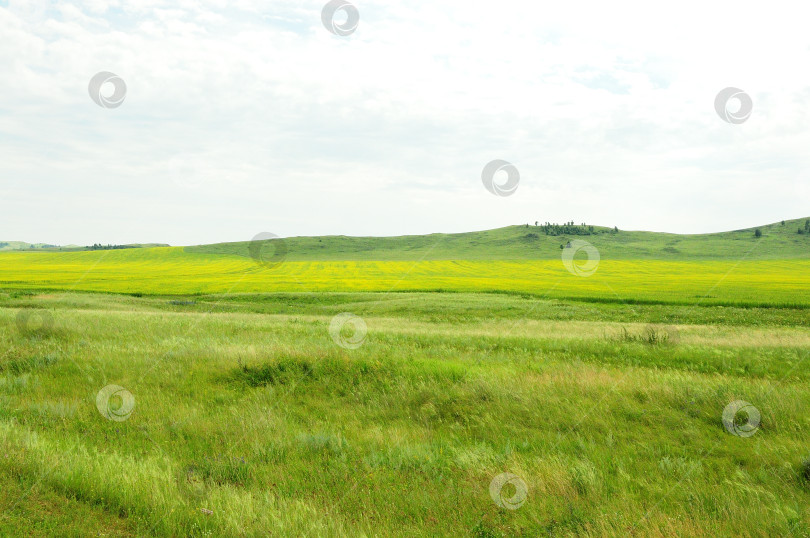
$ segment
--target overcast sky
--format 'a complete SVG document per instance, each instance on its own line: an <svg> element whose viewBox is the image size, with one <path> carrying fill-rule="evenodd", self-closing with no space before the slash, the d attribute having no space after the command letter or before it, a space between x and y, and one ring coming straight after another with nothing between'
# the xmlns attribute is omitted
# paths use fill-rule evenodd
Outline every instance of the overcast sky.
<svg viewBox="0 0 810 538"><path fill-rule="evenodd" d="M248 240L261 231L281 235L390 235L479 230L536 221L568 221L682 233L721 231L810 215L810 34L795 2L585 2L357 1L360 24L348 37L331 34L320 21L324 1L216 0L82 0L70 2L0 0L0 239L65 244L165 242L177 245ZM102 70L117 74L127 85L125 100L117 109L100 107L88 95L89 79ZM511 162L520 173L519 187L509 196L495 196L482 185L482 168L495 158ZM744 123L726 123L715 110L715 96L727 86L741 89L752 99L753 111Z"/></svg>

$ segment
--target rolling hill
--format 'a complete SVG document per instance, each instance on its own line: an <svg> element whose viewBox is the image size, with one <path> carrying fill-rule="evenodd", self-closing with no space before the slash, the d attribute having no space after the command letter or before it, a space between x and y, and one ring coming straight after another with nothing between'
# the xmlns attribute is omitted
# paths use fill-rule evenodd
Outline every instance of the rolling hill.
<svg viewBox="0 0 810 538"><path fill-rule="evenodd" d="M762 238L755 237L755 228L719 233L690 235L637 231L619 231L615 233L612 228L594 227L592 235L563 234L559 235L546 235L541 226L523 225L476 232L389 237L351 237L343 236L297 237L284 239L287 252L284 259L305 261L322 260L415 260L554 259L560 257L560 247L569 241L579 239L589 242L599 249L602 258L619 259L652 259L675 260L698 259L810 259L810 233L798 234L799 229L805 230L807 219L803 218L761 226ZM249 241L185 247L187 252L196 253L248 257Z"/></svg>

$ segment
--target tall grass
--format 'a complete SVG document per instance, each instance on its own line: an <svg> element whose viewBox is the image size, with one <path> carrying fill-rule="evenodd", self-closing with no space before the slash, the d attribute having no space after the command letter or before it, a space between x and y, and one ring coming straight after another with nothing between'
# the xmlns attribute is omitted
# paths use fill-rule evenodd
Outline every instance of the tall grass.
<svg viewBox="0 0 810 538"><path fill-rule="evenodd" d="M173 298L44 294L0 298L0 341L6 354L0 364L0 486L14 497L0 496L0 528L27 528L51 510L41 499L90 514L75 535L114 532L119 535L222 536L625 535L802 535L810 532L805 411L810 401L804 360L810 352L810 331L798 313L785 309L770 309L765 320L745 310L651 306L616 310L616 306L480 294L334 295L201 297L193 304L172 304ZM360 313L369 328L364 345L351 351L336 344L327 330L333 315L348 311ZM747 400L761 412L762 422L754 437L742 438L727 432L721 419L724 408L734 400ZM136 408L125 422L108 421L96 408L97 392L107 384L118 384L133 394ZM525 503L514 511L499 507L489 494L493 478L505 471L519 476L529 488ZM51 309L55 331L44 338L17 332L15 317L22 304Z"/></svg>

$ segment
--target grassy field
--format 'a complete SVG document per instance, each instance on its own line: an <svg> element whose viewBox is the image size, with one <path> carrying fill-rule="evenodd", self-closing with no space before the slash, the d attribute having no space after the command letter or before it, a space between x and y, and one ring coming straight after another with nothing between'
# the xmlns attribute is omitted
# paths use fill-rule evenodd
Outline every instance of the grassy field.
<svg viewBox="0 0 810 538"><path fill-rule="evenodd" d="M597 272L587 278L568 272L560 260L516 261L491 260L399 261L334 261L312 262L286 261L278 267L265 268L242 258L184 253L180 247L137 251L90 252L70 254L48 253L12 253L0 255L0 277L4 286L16 288L109 292L136 294L190 294L272 292L377 291L476 291L525 293L540 297L569 298L625 302L659 302L683 304L702 302L717 304L773 304L810 305L810 260L703 261L601 260Z"/></svg>
<svg viewBox="0 0 810 538"><path fill-rule="evenodd" d="M755 238L751 230L701 236L682 236L644 232L612 232L602 228L587 236L545 236L537 229L517 226L467 234L378 238L294 238L265 242L232 243L194 247L168 247L76 252L0 252L0 286L11 289L92 291L148 295L230 293L385 291L507 292L528 294L543 298L564 298L606 302L690 304L699 303L735 306L780 305L803 307L810 305L810 233L798 235L795 228L805 222L800 220L762 227L763 237ZM582 272L593 256L596 270ZM567 256L573 265L562 262Z"/></svg>
<svg viewBox="0 0 810 538"><path fill-rule="evenodd" d="M565 267L565 249L508 257L525 226L448 239L425 253L424 238L392 239L351 254L363 240L324 238L285 240L285 255L251 260L249 244L85 252L4 252L0 262L0 535L19 536L545 536L810 536L810 415L810 316L809 237L774 224L757 241L746 231L704 238L704 249L680 235L680 257L638 254L668 248L664 242L607 233L584 237L602 256L592 276L583 260ZM472 240L497 251L490 241L503 242L502 258L483 259ZM329 244L320 261L304 245Z"/></svg>

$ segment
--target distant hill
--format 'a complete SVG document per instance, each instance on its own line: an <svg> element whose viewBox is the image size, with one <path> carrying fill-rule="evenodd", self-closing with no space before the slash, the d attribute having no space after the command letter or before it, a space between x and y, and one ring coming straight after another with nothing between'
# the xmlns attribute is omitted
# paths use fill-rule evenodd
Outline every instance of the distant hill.
<svg viewBox="0 0 810 538"><path fill-rule="evenodd" d="M19 241L0 241L0 250L4 251L7 250L29 250L33 249L54 248L60 248L55 245L51 245L40 243L33 244L25 242Z"/></svg>
<svg viewBox="0 0 810 538"><path fill-rule="evenodd" d="M70 252L77 251L93 250L92 247L73 245L54 245L42 243L30 243L19 241L0 241L0 251L36 250L37 251L66 251ZM168 247L169 244L151 243L149 244L137 244L117 245L117 247L124 248L140 248L163 247Z"/></svg>
<svg viewBox="0 0 810 538"><path fill-rule="evenodd" d="M655 232L627 231L595 226L569 226L570 233L547 235L561 230L532 225L519 225L477 232L388 237L359 237L333 236L284 238L287 260L467 260L490 259L552 259L560 257L561 247L576 239L587 241L597 247L602 258L621 259L781 259L810 258L810 217L733 231L708 234L685 235ZM248 242L234 242L186 247L187 252L193 253L249 257ZM756 237L757 228L762 233L761 237Z"/></svg>
<svg viewBox="0 0 810 538"><path fill-rule="evenodd" d="M810 259L810 217L726 232L688 235L654 232L617 230L605 227L585 225L520 225L476 232L385 237L318 236L285 238L286 260L294 261L367 260L473 260L496 259L509 260L556 259L567 244L578 239L593 244L599 251L602 258L621 259L705 260L716 259ZM184 247L184 252L220 256L249 258L249 241L242 241ZM0 243L0 251L51 251L78 252L95 249L76 245L59 246L8 241ZM119 247L143 249L169 246L165 244L130 244ZM760 231L762 237L756 237L756 230ZM104 247L95 250L108 250Z"/></svg>

